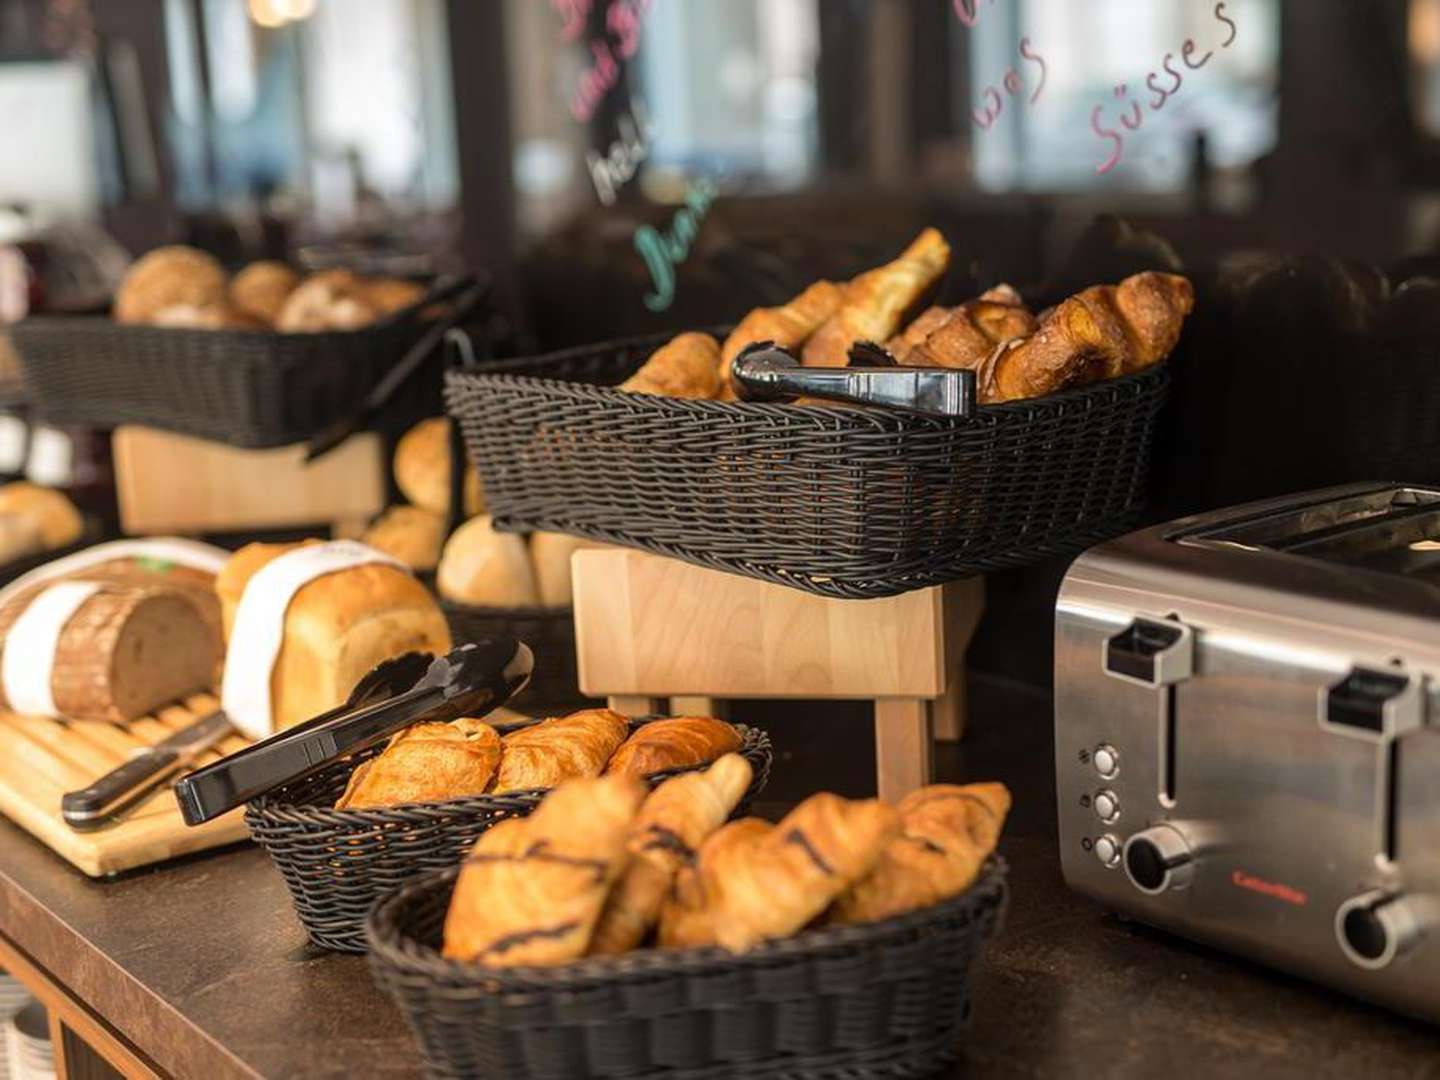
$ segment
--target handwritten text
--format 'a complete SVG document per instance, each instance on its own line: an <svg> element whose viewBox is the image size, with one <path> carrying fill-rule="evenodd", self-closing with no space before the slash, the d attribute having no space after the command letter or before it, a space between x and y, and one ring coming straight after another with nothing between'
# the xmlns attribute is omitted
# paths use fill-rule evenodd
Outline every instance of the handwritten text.
<svg viewBox="0 0 1440 1080"><path fill-rule="evenodd" d="M989 130L1003 112L1005 99L995 86L988 86L982 98L983 114L980 109L972 109L972 118L975 124L984 130ZM1029 38L1020 39L1019 51L1022 58L1038 66L1034 90L1028 96L1029 104L1034 105L1039 99L1046 84L1048 69L1044 59L1034 51ZM1019 95L1025 88L1025 80L1013 65L1006 72L1001 83L1010 98Z"/></svg>
<svg viewBox="0 0 1440 1080"><path fill-rule="evenodd" d="M653 0L611 0L605 12L606 35L589 43L592 60L590 67L582 73L570 103L570 112L579 122L589 122L599 105L619 81L622 61L630 59L638 51L643 19L653 5ZM562 17L561 37L564 42L572 42L582 37L594 0L551 0L551 5Z"/></svg>
<svg viewBox="0 0 1440 1080"><path fill-rule="evenodd" d="M672 304L675 292L675 269L688 255L701 223L718 192L716 184L707 177L692 183L685 196L686 206L676 211L670 229L663 234L647 224L639 227L634 234L634 246L645 261L655 289L643 297L644 305L652 312L662 312Z"/></svg>
<svg viewBox="0 0 1440 1080"><path fill-rule="evenodd" d="M598 197L603 204L610 205L616 201L617 193L637 172L641 163L648 155L648 141L654 130L643 102L637 98L633 100L630 115L623 115L618 119L619 137L613 141L605 155L587 149L586 160Z"/></svg>

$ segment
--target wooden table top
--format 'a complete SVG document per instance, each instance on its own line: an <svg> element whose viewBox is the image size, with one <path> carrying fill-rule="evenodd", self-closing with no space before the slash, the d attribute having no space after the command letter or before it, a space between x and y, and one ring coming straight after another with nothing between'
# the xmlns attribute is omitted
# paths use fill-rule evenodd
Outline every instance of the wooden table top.
<svg viewBox="0 0 1440 1080"><path fill-rule="evenodd" d="M942 779L1005 779L1018 803L1001 848L1012 866L1012 906L1004 935L991 950L976 984L974 1021L956 1077L1296 1077L1437 1077L1440 1066L1440 1032L1234 958L1120 921L1062 886L1055 840L1051 711L1048 696L1011 685L975 679L968 741L939 753ZM329 954L307 946L281 881L261 850L237 846L107 881L89 881L16 827L0 820L0 933L80 997L161 1071L182 1077L418 1077L419 1058L399 1014L372 983L364 958ZM818 787L861 796L874 781L865 708L751 702L735 718L768 727L778 751L771 787L758 811L771 817Z"/></svg>

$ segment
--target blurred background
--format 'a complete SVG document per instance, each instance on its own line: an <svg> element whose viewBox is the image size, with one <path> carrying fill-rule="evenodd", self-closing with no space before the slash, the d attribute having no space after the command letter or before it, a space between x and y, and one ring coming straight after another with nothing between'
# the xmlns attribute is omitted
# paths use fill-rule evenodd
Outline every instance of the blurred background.
<svg viewBox="0 0 1440 1080"><path fill-rule="evenodd" d="M165 242L193 243L235 267L262 256L418 278L478 268L493 275L505 326L499 352L518 353L732 321L757 304L777 304L819 277L843 278L892 256L926 224L942 228L956 252L945 290L955 301L1005 279L1040 301L1150 265L1185 270L1202 298L1177 360L1177 394L1156 460L1155 517L1355 478L1440 479L1440 380L1411 386L1405 373L1433 369L1440 342L1440 0L694 0L0 0L0 323L31 312L102 311L129 258ZM990 620L1028 626L1052 603L1059 564L1039 574L994 576ZM1010 636L981 637L976 662L1046 677L1048 618L1019 650ZM0 416L0 472L9 452Z"/></svg>

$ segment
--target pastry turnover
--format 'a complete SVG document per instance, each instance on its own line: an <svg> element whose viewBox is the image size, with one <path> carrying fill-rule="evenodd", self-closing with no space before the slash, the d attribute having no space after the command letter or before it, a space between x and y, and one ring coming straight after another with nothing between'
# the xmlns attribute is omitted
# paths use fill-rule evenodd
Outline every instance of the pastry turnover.
<svg viewBox="0 0 1440 1080"><path fill-rule="evenodd" d="M448 723L420 723L394 735L383 753L361 764L352 775L335 809L353 809L445 800L483 794L501 759L501 738L491 726L479 720L464 718Z"/></svg>
<svg viewBox="0 0 1440 1080"><path fill-rule="evenodd" d="M584 955L611 885L627 859L626 843L630 825L646 793L643 782L625 775L569 782L549 795L530 817L505 819L482 835L462 867L444 925L444 956L498 967L565 964Z"/></svg>
<svg viewBox="0 0 1440 1080"><path fill-rule="evenodd" d="M701 848L696 866L679 871L672 896L661 909L660 942L665 947L701 947L717 944L733 952L743 952L766 940L783 937L798 931L828 907L834 898L870 871L899 827L895 810L879 800L851 801L830 793L819 793L802 803L775 826L754 818L731 823L712 835Z"/></svg>
<svg viewBox="0 0 1440 1080"><path fill-rule="evenodd" d="M1141 370L1163 359L1177 342L1185 318L1193 308L1194 298L1191 282L1178 275L1147 271L1126 279L1117 286L1095 286L1065 300L1041 318L1034 332L997 349L977 371L977 389L981 403L996 403L1046 395L1090 382Z"/></svg>
<svg viewBox="0 0 1440 1080"><path fill-rule="evenodd" d="M692 772L670 778L649 794L630 828L626 845L631 857L607 899L594 932L589 952L598 955L623 953L639 945L656 925L664 899L678 870L691 864L701 843L723 823L733 811L752 780L752 766L738 754L731 753L721 757L704 772Z"/></svg>
<svg viewBox="0 0 1440 1080"><path fill-rule="evenodd" d="M717 398L720 388L720 345L714 338L706 333L688 332L679 335L653 353L634 375L619 385L620 390L674 397L709 399Z"/></svg>
<svg viewBox="0 0 1440 1080"><path fill-rule="evenodd" d="M495 792L549 788L571 778L599 776L612 755L625 739L629 730L627 718L604 708L580 711L565 717L548 719L536 725L518 730L504 737L502 757L494 788Z"/></svg>
<svg viewBox="0 0 1440 1080"><path fill-rule="evenodd" d="M916 790L899 802L900 834L890 841L872 871L839 896L830 914L830 922L845 924L876 921L935 904L964 892L972 885L985 861L994 850L1012 801L1004 784L986 783L965 786L933 785Z"/></svg>
<svg viewBox="0 0 1440 1080"><path fill-rule="evenodd" d="M844 287L823 279L813 284L783 306L753 309L746 315L725 340L721 352L721 396L734 397L730 385L730 369L734 360L747 345L768 341L788 349L795 349L801 345L839 309L845 294Z"/></svg>
<svg viewBox="0 0 1440 1080"><path fill-rule="evenodd" d="M714 760L724 754L739 750L742 743L741 735L732 725L718 719L695 717L684 717L653 721L642 726L617 749L604 770L608 773L622 773L643 776L666 770L703 764Z"/></svg>
<svg viewBox="0 0 1440 1080"><path fill-rule="evenodd" d="M847 285L842 306L807 340L801 359L806 366L846 366L850 347L858 341L884 342L894 335L905 313L946 270L950 253L949 245L937 230L928 228L894 261L858 276Z"/></svg>

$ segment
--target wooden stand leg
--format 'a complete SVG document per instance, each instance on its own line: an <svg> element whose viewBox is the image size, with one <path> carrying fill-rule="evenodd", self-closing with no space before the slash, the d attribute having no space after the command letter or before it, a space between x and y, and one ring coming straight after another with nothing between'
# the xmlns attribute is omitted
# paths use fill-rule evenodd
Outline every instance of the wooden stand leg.
<svg viewBox="0 0 1440 1080"><path fill-rule="evenodd" d="M632 718L653 715L662 715L668 712L665 699L633 695L613 695L608 698L608 706L613 711Z"/></svg>
<svg viewBox="0 0 1440 1080"><path fill-rule="evenodd" d="M893 802L919 787L929 783L931 775L931 743L929 702L920 698L882 698L875 701L877 786L880 797Z"/></svg>
<svg viewBox="0 0 1440 1080"><path fill-rule="evenodd" d="M676 695L670 699L671 714L678 716L710 717L724 719L728 712L727 702L706 696Z"/></svg>
<svg viewBox="0 0 1440 1080"><path fill-rule="evenodd" d="M936 741L958 741L963 737L966 719L966 670L962 664L951 672L950 679L944 694L930 702L933 734Z"/></svg>

